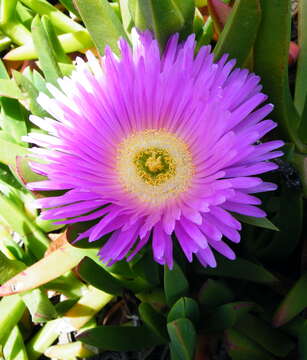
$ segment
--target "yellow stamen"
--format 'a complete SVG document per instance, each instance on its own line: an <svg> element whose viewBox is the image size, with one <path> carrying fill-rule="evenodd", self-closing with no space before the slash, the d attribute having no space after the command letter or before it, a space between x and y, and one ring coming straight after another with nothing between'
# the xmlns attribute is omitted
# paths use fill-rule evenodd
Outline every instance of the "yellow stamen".
<svg viewBox="0 0 307 360"><path fill-rule="evenodd" d="M145 163L145 165L149 170L150 171L154 173L161 171L163 168L163 166L161 160L161 156L156 157L155 153L153 151L152 153L153 155L148 158Z"/></svg>
<svg viewBox="0 0 307 360"><path fill-rule="evenodd" d="M180 193L184 191L189 187L194 170L192 162L192 156L186 144L176 136L163 130L148 130L135 133L123 141L118 147L117 168L120 180L126 191L132 193L142 201L148 202L154 205L160 204L167 199L176 197Z"/></svg>

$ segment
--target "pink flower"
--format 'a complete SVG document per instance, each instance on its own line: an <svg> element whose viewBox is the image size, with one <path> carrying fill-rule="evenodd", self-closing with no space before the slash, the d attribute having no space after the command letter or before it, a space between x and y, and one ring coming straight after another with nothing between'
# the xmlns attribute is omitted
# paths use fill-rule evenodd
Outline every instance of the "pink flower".
<svg viewBox="0 0 307 360"><path fill-rule="evenodd" d="M58 80L60 90L53 86L48 86L53 98L40 94L38 101L56 120L31 116L31 121L50 134L33 133L27 137L28 142L38 145L32 151L44 161L31 163L33 170L48 177L46 181L35 182L28 186L33 190L67 190L62 196L38 199L39 206L44 209L42 217L46 219L66 219L59 222L67 224L97 219L97 223L77 239L87 238L90 243L110 233L109 238L98 253L102 261L111 264L124 258L130 259L147 244L151 243L154 258L158 263L173 266L172 244L176 237L189 262L194 254L204 266L217 266L212 248L232 260L236 256L227 243L239 242L241 225L231 212L262 218L266 214L258 207L260 200L252 194L276 189L276 185L262 181L258 175L276 169L277 165L269 161L283 154L275 150L283 145L283 141L258 142L262 137L277 125L271 120L263 120L272 110L272 104L261 105L268 97L261 92L259 77L245 70L234 69L235 61L224 56L215 64L209 47L204 47L194 56L195 41L192 35L182 44L178 44L177 34L170 39L165 53L161 57L158 45L149 32L140 35L133 31L133 50L124 39L119 42L121 53L119 59L108 47L104 57L98 60L91 53L87 53L88 63L78 58L76 69L71 76Z"/></svg>

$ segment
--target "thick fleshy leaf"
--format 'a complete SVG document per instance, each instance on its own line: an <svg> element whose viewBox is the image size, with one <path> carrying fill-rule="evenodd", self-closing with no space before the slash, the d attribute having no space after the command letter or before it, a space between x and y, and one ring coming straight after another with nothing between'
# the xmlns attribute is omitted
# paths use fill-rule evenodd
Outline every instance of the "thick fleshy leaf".
<svg viewBox="0 0 307 360"><path fill-rule="evenodd" d="M44 355L48 357L48 358L62 360L80 358L85 359L83 358L93 357L95 354L94 349L79 341L70 342L70 343L54 345L48 348L44 353Z"/></svg>
<svg viewBox="0 0 307 360"><path fill-rule="evenodd" d="M208 279L204 284L200 290L198 296L198 300L201 305L205 311L209 310L217 306L233 301L235 298L235 294L223 281L211 279Z"/></svg>
<svg viewBox="0 0 307 360"><path fill-rule="evenodd" d="M299 172L300 178L302 185L303 194L306 199L307 197L307 155L298 153L294 153L292 159L293 162L298 172ZM307 112L306 110L306 114L305 119L307 118ZM306 120L305 123L307 124ZM307 130L306 133L307 135ZM307 110L307 106L306 109Z"/></svg>
<svg viewBox="0 0 307 360"><path fill-rule="evenodd" d="M7 23L13 19L15 15L15 11L17 3L17 0L2 0L1 3L0 10L1 8L0 17L0 23L3 24Z"/></svg>
<svg viewBox="0 0 307 360"><path fill-rule="evenodd" d="M280 208L274 221L280 230L280 231L273 234L266 234L269 239L268 243L264 245L259 244L259 249L257 249L257 255L265 259L279 261L277 260L285 259L290 255L291 255L298 245L300 240L302 230L303 218L303 201L301 191L297 189L290 188L286 186L283 186L280 196Z"/></svg>
<svg viewBox="0 0 307 360"><path fill-rule="evenodd" d="M134 263L130 263L133 272L138 276L139 276L144 279L149 283L153 284L154 285L158 285L160 281L159 277L159 273L160 267L156 262L152 260L152 256L150 252L146 252L139 260Z"/></svg>
<svg viewBox="0 0 307 360"><path fill-rule="evenodd" d="M188 360L192 359L195 351L196 341L196 332L194 327L190 319L182 318L168 323L167 326L168 331L171 341L170 346L171 350L174 354L176 359L184 360Z"/></svg>
<svg viewBox="0 0 307 360"><path fill-rule="evenodd" d="M57 61L61 63L67 64L71 64L72 63L71 59L67 56L57 36L54 28L49 18L45 15L44 15L41 20L46 34L47 34L48 39L50 44L52 48Z"/></svg>
<svg viewBox="0 0 307 360"><path fill-rule="evenodd" d="M14 140L24 146L27 145L21 141L21 137L27 134L27 128L25 120L26 115L24 109L18 101L14 99L6 97L0 97L1 111L1 128L5 131L11 135ZM0 59L0 78L4 80L9 80L9 76L4 65ZM9 84L13 84L11 79Z"/></svg>
<svg viewBox="0 0 307 360"><path fill-rule="evenodd" d="M213 25L213 21L211 17L212 16L209 16L206 21L202 28L201 33L198 39L197 40L197 50L199 50L201 46L209 45L213 38L214 32Z"/></svg>
<svg viewBox="0 0 307 360"><path fill-rule="evenodd" d="M87 344L95 346L99 348L104 349L119 351L140 350L152 347L164 343L164 342L145 326L134 327L132 326L97 326L97 327L86 331L77 336L77 339Z"/></svg>
<svg viewBox="0 0 307 360"><path fill-rule="evenodd" d="M290 37L291 14L290 9L291 5L289 1L271 1L261 0L262 18L254 49L254 60L255 72L261 76L264 92L269 95L270 100L275 106L272 116L280 125L279 129L283 132L284 138L291 140L301 152L306 152L307 147L302 143L297 132L300 118L292 100L289 88L288 75L288 56Z"/></svg>
<svg viewBox="0 0 307 360"><path fill-rule="evenodd" d="M255 304L251 302L244 301L240 302L235 302L222 305L218 307L211 312L206 315L203 327L205 333L215 333L229 329L233 327L236 323L250 311L255 308Z"/></svg>
<svg viewBox="0 0 307 360"><path fill-rule="evenodd" d="M224 258L217 254L216 256L218 264L217 268L209 268L197 267L197 272L203 274L216 276L227 277L238 279L242 279L258 283L271 284L278 281L278 279L261 265L242 258L238 258L234 261L229 260Z"/></svg>
<svg viewBox="0 0 307 360"><path fill-rule="evenodd" d="M18 274L0 287L0 292L1 296L9 295L33 289L54 279L65 273L77 265L84 256L89 256L91 255L96 257L97 249L91 249L83 250L73 247L67 242L62 246L53 252L32 265L21 273ZM40 277L36 275L40 273Z"/></svg>
<svg viewBox="0 0 307 360"><path fill-rule="evenodd" d="M17 156L15 160L16 163L14 168L16 176L20 181L21 183L25 185L30 182L33 182L47 179L44 176L37 174L33 172L29 165L30 158L27 156ZM44 192L45 197L49 193Z"/></svg>
<svg viewBox="0 0 307 360"><path fill-rule="evenodd" d="M0 194L0 215L12 229L24 237L25 246L34 255L39 258L43 255L47 248L49 243L49 241L45 234L43 234L39 228L35 226L31 220L24 211L24 209L20 209L16 204L7 197Z"/></svg>
<svg viewBox="0 0 307 360"><path fill-rule="evenodd" d="M21 23L20 18L16 15L19 15L17 11L17 4L18 4L17 0L3 0L0 4L0 27L1 31L5 34L15 43L20 45L25 43L31 40L31 35L27 28Z"/></svg>
<svg viewBox="0 0 307 360"><path fill-rule="evenodd" d="M304 274L295 284L291 289L277 309L274 316L273 321L274 326L278 327L283 325L292 319L300 313L307 305L307 295L306 291L307 283L307 274Z"/></svg>
<svg viewBox="0 0 307 360"><path fill-rule="evenodd" d="M29 107L32 114L43 117L48 115L48 113L42 109L40 105L36 102L39 92L31 81L25 76L21 73L17 71L13 71L13 76L17 84L24 95L25 99L29 101Z"/></svg>
<svg viewBox="0 0 307 360"><path fill-rule="evenodd" d="M85 257L79 264L77 268L78 273L83 280L101 290L108 293L116 295L122 295L124 288L120 281L114 277L100 265L99 265L94 261L88 257Z"/></svg>
<svg viewBox="0 0 307 360"><path fill-rule="evenodd" d="M5 165L0 163L0 181L2 184L6 184L6 188L12 189L20 191L25 194L29 193L28 192L28 190L24 188L22 184L20 184L20 183L12 173L9 167Z"/></svg>
<svg viewBox="0 0 307 360"><path fill-rule="evenodd" d="M238 214L233 215L241 222L251 225L259 227L266 229L277 231L279 231L278 227L275 226L271 221L266 218L257 218L255 217Z"/></svg>
<svg viewBox="0 0 307 360"><path fill-rule="evenodd" d="M255 316L250 314L246 314L235 326L236 330L245 335L254 341L259 345L269 352L278 357L286 357L293 348L294 350L295 344L291 339L291 338L283 333L279 330L275 329L264 321Z"/></svg>
<svg viewBox="0 0 307 360"><path fill-rule="evenodd" d="M232 329L228 329L225 334L226 340L228 347L228 352L233 360L274 360L274 358L267 352L257 344L244 335L237 331Z"/></svg>
<svg viewBox="0 0 307 360"><path fill-rule="evenodd" d="M17 260L12 260L8 258L0 251L0 284L2 284L7 281L25 268L25 265L21 262Z"/></svg>
<svg viewBox="0 0 307 360"><path fill-rule="evenodd" d="M192 25L195 9L194 0L165 0L162 2L158 2L154 0L132 0L130 6L130 11L135 24L141 30L149 29L153 31L160 45L161 49L163 49L169 37L176 32L186 35L192 32Z"/></svg>
<svg viewBox="0 0 307 360"><path fill-rule="evenodd" d="M77 16L79 16L78 12L75 7L73 3L73 0L59 0L61 4L63 4L68 11L76 15Z"/></svg>
<svg viewBox="0 0 307 360"><path fill-rule="evenodd" d="M23 338L18 326L14 326L12 330L6 339L2 350L5 359L8 360L28 360L28 358L25 347Z"/></svg>
<svg viewBox="0 0 307 360"><path fill-rule="evenodd" d="M301 0L298 4L298 42L300 49L297 66L296 78L295 87L295 100L294 98L296 108L301 115L306 103L307 91L306 87L307 79L307 24L306 20L307 16L307 0ZM306 140L307 136L306 134L302 134L302 139ZM302 117L301 121L306 123L306 117Z"/></svg>
<svg viewBox="0 0 307 360"><path fill-rule="evenodd" d="M3 97L0 99L1 109L1 120L2 129L11 135L15 142L27 148L27 144L21 140L22 136L26 135L28 131L26 121L28 114L23 106L15 99Z"/></svg>
<svg viewBox="0 0 307 360"><path fill-rule="evenodd" d="M0 311L1 315L0 320L0 342L9 334L14 327L20 320L25 310L25 306L22 300L19 295L14 295L10 297L5 297L1 299L0 304Z"/></svg>
<svg viewBox="0 0 307 360"><path fill-rule="evenodd" d="M254 44L259 26L261 17L261 13L259 0L237 0L215 47L214 51L216 59L219 59L222 55L226 53L230 55L230 58L235 58L237 61L237 66L243 66L249 55Z"/></svg>
<svg viewBox="0 0 307 360"><path fill-rule="evenodd" d="M299 356L302 360L303 359L307 358L307 328L306 323L302 328L299 333L298 340L298 348Z"/></svg>
<svg viewBox="0 0 307 360"><path fill-rule="evenodd" d="M21 146L0 137L0 162L6 165L12 166L14 169L16 162L16 157L26 155L28 151L25 147Z"/></svg>
<svg viewBox="0 0 307 360"><path fill-rule="evenodd" d="M140 316L142 320L148 327L150 329L160 338L166 342L168 342L168 336L166 328L166 320L165 316L155 310L150 304L143 302L139 305L138 309Z"/></svg>
<svg viewBox="0 0 307 360"><path fill-rule="evenodd" d="M38 55L40 66L44 74L47 81L57 86L57 79L62 76L62 74L59 67L46 32L38 16L36 16L33 21L31 26L34 44Z"/></svg>
<svg viewBox="0 0 307 360"><path fill-rule="evenodd" d="M93 41L101 55L103 56L106 45L109 45L114 52L118 54L118 49L117 42L120 37L127 37L122 24L107 0L75 0L79 12L93 40Z"/></svg>
<svg viewBox="0 0 307 360"><path fill-rule="evenodd" d="M46 0L21 0L25 5L41 16L46 15L49 17L53 25L61 32L68 32L66 33L80 31L84 30L84 27L76 22L52 5Z"/></svg>
<svg viewBox="0 0 307 360"><path fill-rule="evenodd" d="M37 360L47 349L57 339L61 332L65 331L67 332L79 330L92 320L95 315L106 305L113 299L113 296L105 293L91 286L89 286L83 293L82 297L64 314L62 318L57 319L47 322L30 340L27 344L27 351L31 360Z"/></svg>
<svg viewBox="0 0 307 360"><path fill-rule="evenodd" d="M43 323L48 321L57 317L57 313L52 303L48 298L47 294L43 291L39 289L35 289L30 292L22 294L22 299L30 312L31 316L33 322L38 323Z"/></svg>
<svg viewBox="0 0 307 360"><path fill-rule="evenodd" d="M129 1L127 0L119 0L120 12L124 29L129 33L133 25L133 23L129 8Z"/></svg>
<svg viewBox="0 0 307 360"><path fill-rule="evenodd" d="M188 294L189 289L189 285L187 280L184 274L180 268L178 264L175 263L173 268L171 271L166 265L164 268L164 287L166 298L168 305L172 306L179 298Z"/></svg>
<svg viewBox="0 0 307 360"><path fill-rule="evenodd" d="M79 31L72 33L68 33L62 34L58 36L59 41L65 53L68 53L85 50L93 46L93 42L88 32L84 30ZM30 40L24 45L13 49L7 53L4 57L5 60L13 61L22 60L28 60L37 59L38 55L34 45L31 37Z"/></svg>
<svg viewBox="0 0 307 360"><path fill-rule="evenodd" d="M192 321L192 323L196 326L199 321L199 308L197 303L194 299L186 297L182 297L175 303L169 312L167 317L167 321L170 322L182 318L186 318Z"/></svg>
<svg viewBox="0 0 307 360"><path fill-rule="evenodd" d="M0 96L2 96L15 99L22 99L23 97L22 93L19 89L17 85L14 80L4 79L0 79Z"/></svg>

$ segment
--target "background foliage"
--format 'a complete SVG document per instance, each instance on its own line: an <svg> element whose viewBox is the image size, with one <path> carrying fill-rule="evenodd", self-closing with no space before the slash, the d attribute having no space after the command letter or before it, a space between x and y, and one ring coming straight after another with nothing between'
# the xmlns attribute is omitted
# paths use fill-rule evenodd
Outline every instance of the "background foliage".
<svg viewBox="0 0 307 360"><path fill-rule="evenodd" d="M0 49L3 60L0 64L0 104L1 110L0 151L0 281L0 341L2 358L12 360L35 360L42 356L55 359L71 359L91 357L100 353L100 359L129 359L216 360L229 359L240 360L307 359L307 328L305 309L307 305L307 267L306 218L303 207L307 190L307 0L301 0L298 4L289 0L194 0L58 0L0 0ZM41 178L30 170L27 144L21 138L31 131L41 131L28 121L29 113L41 116L47 115L36 101L39 92L48 93L46 82L57 85L56 78L70 74L74 67L73 60L90 48L102 55L107 44L117 53L117 39L122 36L129 40L131 28L135 26L142 30L149 28L158 40L162 52L170 35L178 31L182 39L194 31L198 49L205 44L212 44L216 59L226 52L237 59L237 66L248 68L261 76L264 90L275 105L273 117L279 124L278 130L270 137L285 139L284 156L279 162L279 170L265 177L279 184L278 192L261 196L270 219L259 219L243 216L238 219L244 223L242 243L237 246L238 260L230 261L217 256L219 265L216 269L206 269L195 263L189 265L177 250L174 271L163 268L152 261L150 249L145 250L129 263L123 261L109 268L105 267L97 260L96 253L104 238L90 245L85 242L78 243L77 247L70 244L84 223L64 228L41 219L32 202L40 193L30 193L25 187L26 183Z"/></svg>

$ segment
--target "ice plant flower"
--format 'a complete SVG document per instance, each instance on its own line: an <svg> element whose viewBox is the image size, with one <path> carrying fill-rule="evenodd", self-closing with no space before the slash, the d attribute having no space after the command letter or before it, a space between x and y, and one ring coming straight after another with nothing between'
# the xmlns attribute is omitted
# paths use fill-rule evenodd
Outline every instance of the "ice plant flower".
<svg viewBox="0 0 307 360"><path fill-rule="evenodd" d="M102 261L109 265L124 258L129 260L147 244L151 243L154 258L158 263L173 266L173 242L177 239L187 259L192 262L193 253L204 266L217 266L212 248L231 260L236 257L227 242L239 242L241 225L231 213L262 217L266 214L258 207L260 200L252 194L276 189L275 185L261 180L257 175L277 168L276 164L267 160L283 155L277 149L284 144L280 141L258 142L262 137L277 125L272 120L263 120L272 110L272 104L261 105L268 97L261 92L259 77L244 70L234 68L235 60L227 61L226 54L215 64L209 47L203 47L194 57L195 41L193 35L180 45L176 34L171 38L163 55L160 54L158 45L149 32L138 34L135 30L132 35L132 49L124 39L119 40L120 56L116 56L108 47L103 58L98 59L89 51L86 62L77 58L76 69L71 76L58 80L59 89L53 86L48 87L53 99L42 93L37 101L56 119L31 117L32 122L49 133L34 132L27 135L27 141L38 146L31 149L41 161L32 162L32 169L49 179L29 184L31 190L67 190L63 195L38 200L43 219L56 219L65 224L94 220L95 224L77 239L87 238L90 243L109 233L109 238L98 253Z"/></svg>

